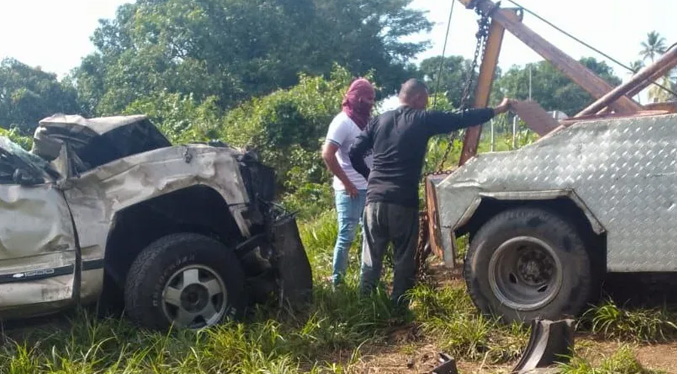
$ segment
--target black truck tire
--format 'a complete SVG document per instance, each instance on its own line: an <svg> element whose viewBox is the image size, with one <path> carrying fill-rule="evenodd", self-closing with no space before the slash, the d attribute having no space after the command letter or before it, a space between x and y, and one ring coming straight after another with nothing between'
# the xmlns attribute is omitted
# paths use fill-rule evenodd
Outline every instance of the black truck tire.
<svg viewBox="0 0 677 374"><path fill-rule="evenodd" d="M484 313L499 316L505 322L527 322L537 318L552 319L578 315L586 306L596 286L592 276L592 264L584 241L575 226L548 210L531 207L520 207L501 212L483 225L473 238L464 263L464 276L470 296L477 307Z"/></svg>
<svg viewBox="0 0 677 374"><path fill-rule="evenodd" d="M247 301L244 289L245 281L244 273L234 252L221 243L211 238L201 235L189 233L179 233L164 237L152 243L141 252L133 263L127 276L125 290L125 313L136 325L155 330L165 330L173 326L177 328L199 329L217 324L225 318L235 319L242 315Z"/></svg>

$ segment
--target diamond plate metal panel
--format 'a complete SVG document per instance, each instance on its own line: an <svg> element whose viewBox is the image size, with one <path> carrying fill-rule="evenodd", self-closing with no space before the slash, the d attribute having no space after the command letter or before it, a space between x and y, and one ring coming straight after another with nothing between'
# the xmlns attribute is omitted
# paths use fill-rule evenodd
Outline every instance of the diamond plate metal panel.
<svg viewBox="0 0 677 374"><path fill-rule="evenodd" d="M526 193L540 191L573 190L607 231L608 253L608 270L622 272L655 271L677 271L677 114L648 117L602 120L580 123L556 132L518 151L482 154L470 161L436 186L439 207L441 226L447 230L457 228L459 221L475 199L482 193L513 192Z"/></svg>

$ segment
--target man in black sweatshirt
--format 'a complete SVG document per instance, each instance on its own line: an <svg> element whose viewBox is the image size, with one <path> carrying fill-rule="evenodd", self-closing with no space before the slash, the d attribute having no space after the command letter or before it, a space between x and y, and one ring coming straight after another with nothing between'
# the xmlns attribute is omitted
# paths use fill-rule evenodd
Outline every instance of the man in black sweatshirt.
<svg viewBox="0 0 677 374"><path fill-rule="evenodd" d="M507 111L511 101L505 98L497 108L469 109L456 113L425 110L428 103L428 93L426 85L419 80L411 79L402 85L399 95L401 105L398 109L386 112L373 119L359 136L351 148L349 156L354 169L368 179L366 206L363 217L365 234L368 245L363 247L360 286L363 293L370 293L380 280L383 257L389 243L393 243L394 259L394 279L391 300L400 305L408 305L408 300L403 296L415 283L415 253L418 236L418 187L429 138L435 135L448 133L486 122L496 115ZM373 167L370 171L364 161L364 156L373 151Z"/></svg>

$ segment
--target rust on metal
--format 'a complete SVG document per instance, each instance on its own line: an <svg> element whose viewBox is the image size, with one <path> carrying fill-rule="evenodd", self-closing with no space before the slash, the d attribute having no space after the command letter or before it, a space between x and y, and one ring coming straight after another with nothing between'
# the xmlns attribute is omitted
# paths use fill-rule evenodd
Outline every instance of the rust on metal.
<svg viewBox="0 0 677 374"><path fill-rule="evenodd" d="M428 239L432 252L438 257L442 258L443 252L443 248L441 238L441 229L439 225L439 216L437 210L437 200L434 185L435 184L440 182L448 176L451 172L446 172L433 175L427 177L425 181L426 205L427 211Z"/></svg>
<svg viewBox="0 0 677 374"><path fill-rule="evenodd" d="M656 62L637 73L627 82L618 86L591 104L576 115L575 117L579 117L594 114L603 109L608 105L612 105L617 100L627 94L634 95L653 82L657 77L661 76L669 71L677 65L677 47L673 47L660 57Z"/></svg>
<svg viewBox="0 0 677 374"><path fill-rule="evenodd" d="M511 104L511 110L518 115L521 120L525 122L528 127L540 136L544 136L560 126L560 123L549 114L535 101L519 101Z"/></svg>
<svg viewBox="0 0 677 374"><path fill-rule="evenodd" d="M599 77L583 65L569 56L529 28L520 22L516 21L509 10L503 9L495 9L496 4L489 0L477 0L474 5L485 14L491 11L492 22L497 22L523 42L551 63L597 100L613 89L611 85ZM626 96L622 96L610 104L615 111L621 113L632 113L641 110L642 106ZM468 7L472 0L458 0Z"/></svg>
<svg viewBox="0 0 677 374"><path fill-rule="evenodd" d="M654 116L667 114L674 113L674 109L672 110L644 110L634 113L630 114L626 114L612 113L601 115L597 114L589 115L561 120L559 122L563 127L568 127L576 123L595 120L604 119L618 118L641 117Z"/></svg>
<svg viewBox="0 0 677 374"><path fill-rule="evenodd" d="M662 102L645 104L644 106L646 110L658 110L665 111L669 113L677 113L677 102L673 101L671 102Z"/></svg>
<svg viewBox="0 0 677 374"><path fill-rule="evenodd" d="M486 47L483 59L481 63L475 91L474 108L486 107L488 105L491 89L496 70L505 29L502 25L492 20L486 42ZM476 155L481 135L482 126L478 125L467 129L464 139L459 165L463 165L467 160ZM520 22L514 10L505 10L515 22Z"/></svg>
<svg viewBox="0 0 677 374"><path fill-rule="evenodd" d="M631 90L625 95L629 97L634 97L647 87L653 82L654 82L667 73L667 72L676 65L672 65L669 69L662 69L657 71L653 74L647 79L636 87ZM647 104L642 105L647 109Z"/></svg>

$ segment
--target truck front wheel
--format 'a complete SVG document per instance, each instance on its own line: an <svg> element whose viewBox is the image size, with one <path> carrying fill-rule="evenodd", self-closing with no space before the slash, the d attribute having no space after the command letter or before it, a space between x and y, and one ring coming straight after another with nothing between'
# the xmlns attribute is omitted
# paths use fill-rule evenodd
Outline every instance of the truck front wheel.
<svg viewBox="0 0 677 374"><path fill-rule="evenodd" d="M140 326L152 329L164 330L173 325L177 328L198 329L215 325L225 318L241 316L245 306L244 275L235 253L218 241L202 235L184 233L167 236L151 244L139 254L129 270L125 290L125 301L126 313L131 320Z"/></svg>
<svg viewBox="0 0 677 374"><path fill-rule="evenodd" d="M521 207L502 212L483 225L473 238L465 261L464 274L470 296L475 304L482 312L499 316L506 322L529 321L536 318L554 319L576 315L583 311L594 289L591 262L583 239L575 227L557 215L547 210L528 207Z"/></svg>

